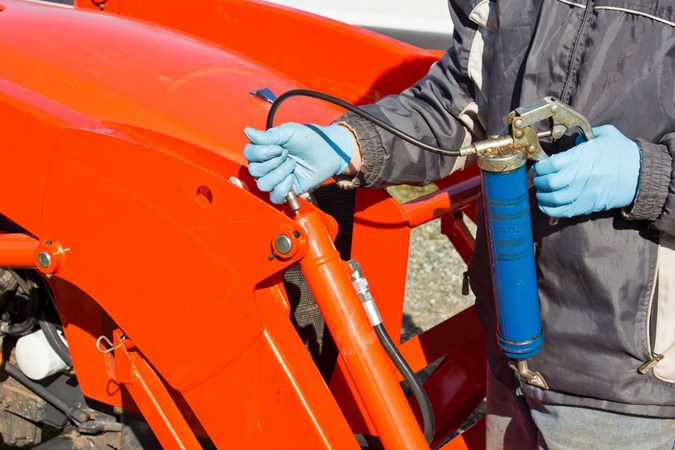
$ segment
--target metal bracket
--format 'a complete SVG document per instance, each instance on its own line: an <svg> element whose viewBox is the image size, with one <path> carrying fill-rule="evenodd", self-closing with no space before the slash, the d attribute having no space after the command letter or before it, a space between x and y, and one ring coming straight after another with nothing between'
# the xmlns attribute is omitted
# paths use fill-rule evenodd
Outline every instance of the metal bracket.
<svg viewBox="0 0 675 450"><path fill-rule="evenodd" d="M126 337L120 329L113 331L113 342L114 366L108 366L114 370L113 380L125 386L136 404L162 444L166 448L201 449L201 445L180 411L161 379L147 361L138 351L132 341Z"/></svg>
<svg viewBox="0 0 675 450"><path fill-rule="evenodd" d="M250 94L268 103L272 104L276 101L277 97L269 88L265 87L260 89L255 89L250 92Z"/></svg>

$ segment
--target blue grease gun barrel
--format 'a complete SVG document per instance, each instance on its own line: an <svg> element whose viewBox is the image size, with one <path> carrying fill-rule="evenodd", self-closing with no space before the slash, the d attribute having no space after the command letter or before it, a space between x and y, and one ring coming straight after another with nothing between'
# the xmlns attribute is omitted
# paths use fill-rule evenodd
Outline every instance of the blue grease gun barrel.
<svg viewBox="0 0 675 450"><path fill-rule="evenodd" d="M539 352L543 343L543 330L541 324L534 256L532 229L525 163L527 158L525 150L505 147L478 154L478 164L481 170L481 179L486 220L487 224L494 294L498 319L498 344L507 357L519 360L530 358Z"/></svg>

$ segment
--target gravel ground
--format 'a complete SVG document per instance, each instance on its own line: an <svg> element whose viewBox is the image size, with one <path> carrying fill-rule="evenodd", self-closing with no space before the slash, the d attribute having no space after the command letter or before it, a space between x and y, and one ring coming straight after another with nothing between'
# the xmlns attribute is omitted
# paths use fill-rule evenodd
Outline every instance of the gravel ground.
<svg viewBox="0 0 675 450"><path fill-rule="evenodd" d="M463 276L466 266L446 236L440 234L440 220L434 220L411 230L411 238L404 310L402 341L434 326L438 323L468 307L474 303L474 295L462 296L461 291ZM399 201L404 202L435 190L435 185L425 187L397 186L388 189L391 195ZM467 224L473 232L473 224L468 220Z"/></svg>
<svg viewBox="0 0 675 450"><path fill-rule="evenodd" d="M440 234L440 220L435 220L412 230L404 309L404 324L405 338L432 327L438 323L468 307L474 303L473 295L465 296L461 295L463 273L467 268L446 236Z"/></svg>

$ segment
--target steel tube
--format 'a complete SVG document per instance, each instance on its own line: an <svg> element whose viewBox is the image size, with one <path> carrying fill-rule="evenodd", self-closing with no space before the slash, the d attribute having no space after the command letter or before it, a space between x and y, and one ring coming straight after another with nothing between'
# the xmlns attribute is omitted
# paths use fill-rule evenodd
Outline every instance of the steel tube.
<svg viewBox="0 0 675 450"><path fill-rule="evenodd" d="M463 182L429 194L405 203L401 206L411 227L416 227L435 219L446 213L456 211L466 206L477 199L480 192L480 177L475 177Z"/></svg>

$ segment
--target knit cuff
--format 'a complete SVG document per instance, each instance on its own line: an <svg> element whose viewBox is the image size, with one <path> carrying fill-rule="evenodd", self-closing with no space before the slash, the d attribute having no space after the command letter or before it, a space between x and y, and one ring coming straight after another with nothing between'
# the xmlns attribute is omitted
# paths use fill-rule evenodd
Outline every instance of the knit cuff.
<svg viewBox="0 0 675 450"><path fill-rule="evenodd" d="M628 220L641 220L654 221L661 215L666 200L671 179L671 157L665 146L651 143L638 138L637 142L641 155L641 166L637 193L633 204L622 209L623 216Z"/></svg>
<svg viewBox="0 0 675 450"><path fill-rule="evenodd" d="M355 175L338 175L334 177L340 187L347 189L359 187L378 187L376 184L384 162L384 148L380 137L373 124L357 115L351 113L347 113L334 122L349 129L356 137L361 154L361 166L359 172Z"/></svg>

